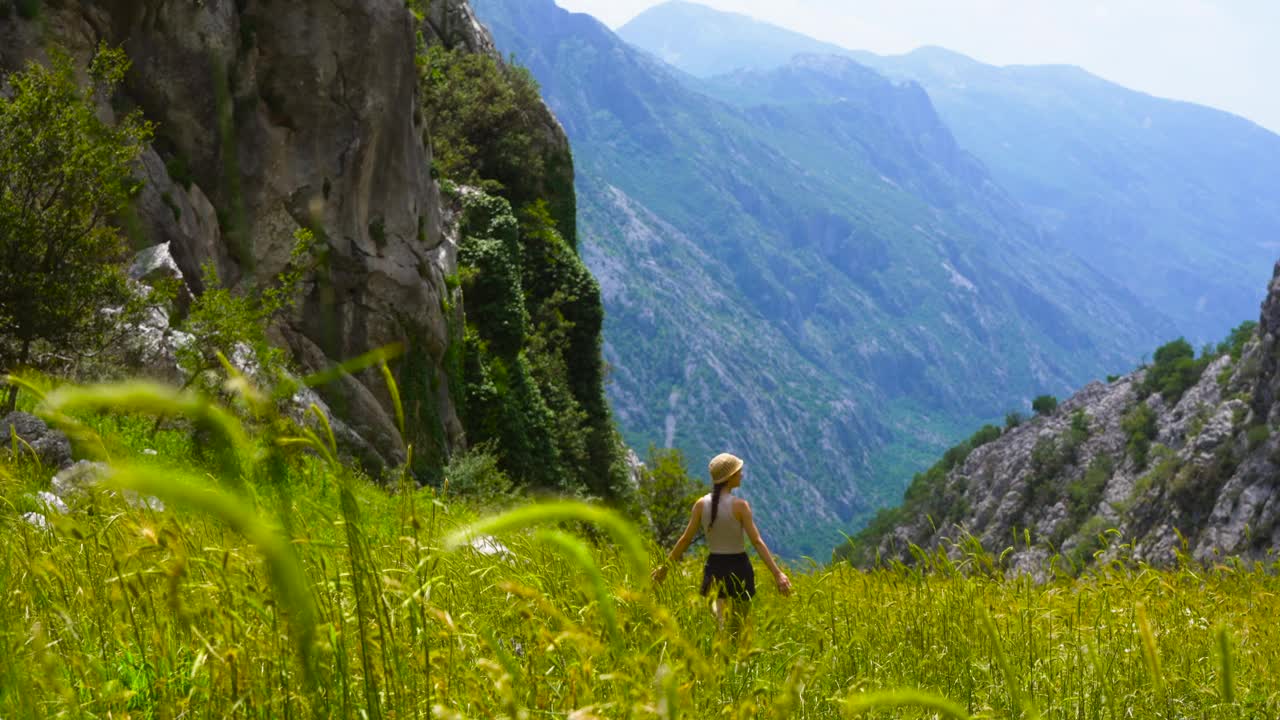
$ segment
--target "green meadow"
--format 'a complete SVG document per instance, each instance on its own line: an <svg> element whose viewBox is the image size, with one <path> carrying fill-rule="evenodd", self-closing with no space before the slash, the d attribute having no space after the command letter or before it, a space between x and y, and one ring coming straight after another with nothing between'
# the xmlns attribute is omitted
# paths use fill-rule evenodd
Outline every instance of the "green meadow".
<svg viewBox="0 0 1280 720"><path fill-rule="evenodd" d="M270 401L234 379L228 408L175 390L141 384L25 391L20 404L55 420L76 439L78 452L107 462L110 469L64 516L40 504L51 473L17 442L0 470L0 718L23 718L785 718L1274 718L1280 710L1280 585L1273 568L1245 568L1236 563L1159 570L1117 562L1041 584L1002 570L1000 560L972 549L869 572L844 565L792 564L793 596L779 597L763 567L748 626L736 643L718 636L705 602L696 595L701 559L695 551L658 587L647 576L663 551L619 513L587 503L509 498L504 505L482 505L443 486L422 488L394 478L375 484L339 461L325 418L315 411L302 427L272 415ZM23 519L30 511L48 514L47 528ZM131 493L160 498L166 509L156 510Z"/></svg>

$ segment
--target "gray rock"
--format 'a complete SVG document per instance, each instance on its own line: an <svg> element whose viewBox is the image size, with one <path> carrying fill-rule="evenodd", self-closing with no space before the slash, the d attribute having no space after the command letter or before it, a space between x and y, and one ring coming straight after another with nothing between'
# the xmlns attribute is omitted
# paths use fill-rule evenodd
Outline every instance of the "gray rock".
<svg viewBox="0 0 1280 720"><path fill-rule="evenodd" d="M74 504L87 496L93 486L97 484L109 468L105 463L82 460L56 474L51 481L51 490L53 494L65 501Z"/></svg>
<svg viewBox="0 0 1280 720"><path fill-rule="evenodd" d="M37 501L50 510L64 515L70 512L69 508L61 498L54 494L47 491L42 491L37 494Z"/></svg>
<svg viewBox="0 0 1280 720"><path fill-rule="evenodd" d="M502 543L492 536L480 536L470 541L468 545L472 550L478 554L486 556L509 557L512 555L511 551Z"/></svg>
<svg viewBox="0 0 1280 720"><path fill-rule="evenodd" d="M28 413L14 411L0 420L0 452L10 451L14 444L13 438L14 434L33 449L44 467L57 470L69 466L72 461L72 448L68 437L60 431L51 428L41 419ZM28 452L19 444L18 453Z"/></svg>
<svg viewBox="0 0 1280 720"><path fill-rule="evenodd" d="M176 281L178 288L178 293L174 300L176 307L184 314L193 299L185 277L171 252L170 243L166 242L143 249L136 254L128 270L128 276L135 281L148 285L152 285L161 279Z"/></svg>
<svg viewBox="0 0 1280 720"><path fill-rule="evenodd" d="M34 512L27 512L22 515L23 520L29 524L35 527L46 530L50 528L50 524L47 518L42 514Z"/></svg>

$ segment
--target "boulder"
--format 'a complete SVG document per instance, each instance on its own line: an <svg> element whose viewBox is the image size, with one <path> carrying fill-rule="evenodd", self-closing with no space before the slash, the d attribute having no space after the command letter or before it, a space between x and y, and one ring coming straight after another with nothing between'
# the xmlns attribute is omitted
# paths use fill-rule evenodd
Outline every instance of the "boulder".
<svg viewBox="0 0 1280 720"><path fill-rule="evenodd" d="M0 420L0 443L4 451L9 451L14 445L14 434L33 449L45 468L60 469L67 467L72 463L72 448L68 437L60 431L51 428L41 419L28 413L14 411ZM25 448L19 447L18 452L25 453Z"/></svg>

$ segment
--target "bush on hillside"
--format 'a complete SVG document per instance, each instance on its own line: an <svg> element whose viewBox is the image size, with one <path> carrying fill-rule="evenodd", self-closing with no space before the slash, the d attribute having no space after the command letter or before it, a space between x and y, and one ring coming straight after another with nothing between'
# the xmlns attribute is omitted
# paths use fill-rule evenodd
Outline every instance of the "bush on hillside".
<svg viewBox="0 0 1280 720"><path fill-rule="evenodd" d="M1165 401L1171 404L1176 404L1187 390L1196 384L1211 360L1211 356L1205 355L1197 360L1194 348L1184 339L1179 339L1160 347L1157 351L1140 388L1140 395L1144 397L1158 391Z"/></svg>
<svg viewBox="0 0 1280 720"><path fill-rule="evenodd" d="M538 199L540 180L545 171L545 161L537 139L536 114L542 101L537 84L528 70L514 63L503 63L484 53L473 53L464 47L449 49L437 45L430 48L420 58L423 92L423 105L432 142L434 172L440 176L465 184L479 186L503 196L518 207Z"/></svg>
<svg viewBox="0 0 1280 720"><path fill-rule="evenodd" d="M1053 414L1056 410L1059 403L1058 399L1054 396L1045 394L1037 397L1033 401L1032 408L1035 413L1040 416L1047 416Z"/></svg>
<svg viewBox="0 0 1280 720"><path fill-rule="evenodd" d="M1140 402L1122 418L1121 427L1127 438L1126 450L1139 470L1144 469L1147 464L1150 447L1157 434L1157 417L1154 411L1144 402Z"/></svg>
<svg viewBox="0 0 1280 720"><path fill-rule="evenodd" d="M268 340L267 330L271 322L294 305L296 291L303 276L311 267L311 255L316 242L312 231L301 229L295 232L289 267L278 275L272 285L257 291L239 292L223 287L215 269L206 264L202 282L205 290L193 301L182 329L194 337L176 351L178 362L192 383L208 380L206 389L215 391L221 382L220 375L210 379L207 374L222 370L219 355L244 367L250 366L260 382L270 385L278 383L286 365L286 353Z"/></svg>

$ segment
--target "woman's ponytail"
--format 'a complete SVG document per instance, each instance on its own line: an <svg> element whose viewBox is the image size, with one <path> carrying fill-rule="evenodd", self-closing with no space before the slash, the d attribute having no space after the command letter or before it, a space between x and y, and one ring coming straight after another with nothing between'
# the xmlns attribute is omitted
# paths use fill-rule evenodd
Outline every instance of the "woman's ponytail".
<svg viewBox="0 0 1280 720"><path fill-rule="evenodd" d="M711 496L711 503L710 520L708 524L708 530L715 523L718 507L718 501L724 487L725 483L718 483L713 486L713 492Z"/></svg>

